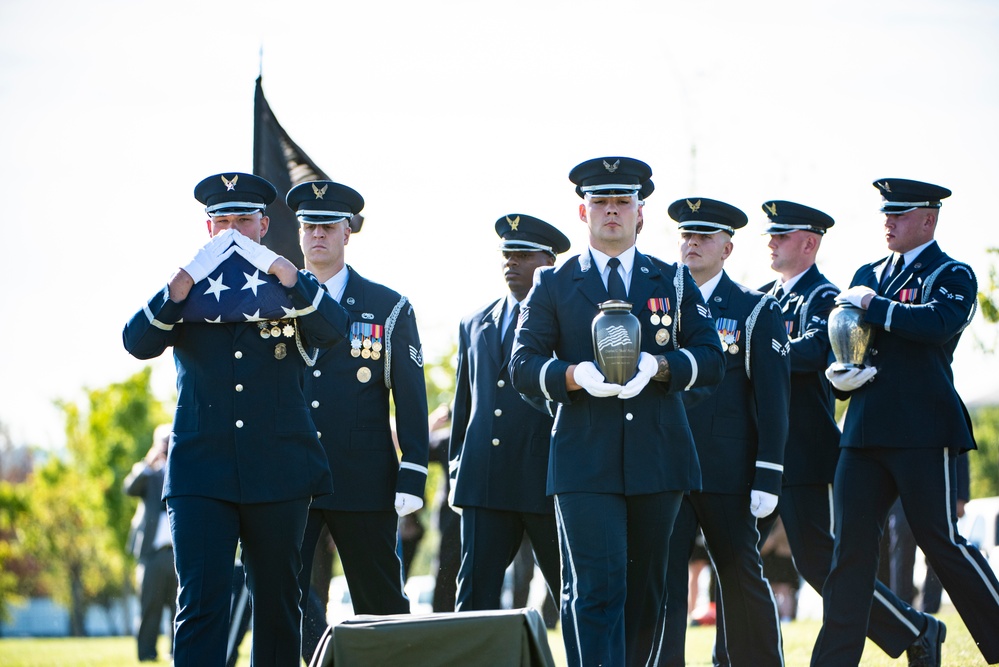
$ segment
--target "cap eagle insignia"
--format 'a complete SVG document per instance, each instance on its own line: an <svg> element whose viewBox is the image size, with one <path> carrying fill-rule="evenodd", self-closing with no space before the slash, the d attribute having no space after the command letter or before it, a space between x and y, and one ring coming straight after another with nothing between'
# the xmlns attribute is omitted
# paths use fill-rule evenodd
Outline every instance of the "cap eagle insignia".
<svg viewBox="0 0 999 667"><path fill-rule="evenodd" d="M765 203L764 206L770 217L777 217L777 209L775 201L774 203L768 204Z"/></svg>
<svg viewBox="0 0 999 667"><path fill-rule="evenodd" d="M314 184L312 184L312 188L317 200L318 199L322 199L327 191L329 183L325 185L320 189Z"/></svg>
<svg viewBox="0 0 999 667"><path fill-rule="evenodd" d="M505 216L510 226L511 231L517 231L519 226L520 216L516 216L516 217L512 219L508 216Z"/></svg>
<svg viewBox="0 0 999 667"><path fill-rule="evenodd" d="M231 191L235 190L235 188L238 178L238 173L230 180L226 179L225 175L221 175L221 179L226 187L227 191Z"/></svg>
<svg viewBox="0 0 999 667"><path fill-rule="evenodd" d="M689 199L685 201L692 212L697 213L701 205L701 200L699 200L695 203L692 203Z"/></svg>
<svg viewBox="0 0 999 667"><path fill-rule="evenodd" d="M620 158L612 164L609 163L605 160L603 160L603 165L607 171L611 173L615 172L618 167L620 163Z"/></svg>
<svg viewBox="0 0 999 667"><path fill-rule="evenodd" d="M886 192L891 193L891 190L890 185L888 181L883 182L885 183L879 183L878 185L880 188Z"/></svg>

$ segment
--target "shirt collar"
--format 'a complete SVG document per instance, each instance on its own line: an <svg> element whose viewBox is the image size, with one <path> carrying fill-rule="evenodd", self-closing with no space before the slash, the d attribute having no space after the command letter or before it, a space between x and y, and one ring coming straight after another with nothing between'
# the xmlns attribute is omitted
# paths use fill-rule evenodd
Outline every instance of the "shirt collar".
<svg viewBox="0 0 999 667"><path fill-rule="evenodd" d="M710 297L721 280L722 275L724 274L724 269L717 274L702 285L698 286L705 304L707 303Z"/></svg>
<svg viewBox="0 0 999 667"><path fill-rule="evenodd" d="M808 267L810 268L802 272L791 278L787 281L779 284L778 287L783 289L785 295L789 294L792 290L794 286L808 271L812 267Z"/></svg>
<svg viewBox="0 0 999 667"><path fill-rule="evenodd" d="M616 257L620 260L621 269L624 271L624 277L627 278L631 275L635 259L636 247L633 245ZM602 277L605 272L610 256L590 246L589 249L595 263Z"/></svg>
<svg viewBox="0 0 999 667"><path fill-rule="evenodd" d="M341 301L348 280L349 272L346 263L341 270L324 283L329 293L338 303Z"/></svg>
<svg viewBox="0 0 999 667"><path fill-rule="evenodd" d="M910 266L917 256L924 250L935 242L935 239L931 239L930 241L902 254L904 261L906 267ZM894 256L891 260L894 261Z"/></svg>

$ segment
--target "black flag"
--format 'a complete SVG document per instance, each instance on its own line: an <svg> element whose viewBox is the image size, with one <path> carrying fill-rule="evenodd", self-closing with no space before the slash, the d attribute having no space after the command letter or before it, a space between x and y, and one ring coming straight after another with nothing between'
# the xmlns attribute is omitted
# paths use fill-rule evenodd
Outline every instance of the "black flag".
<svg viewBox="0 0 999 667"><path fill-rule="evenodd" d="M299 244L297 219L285 202L285 196L290 189L300 183L312 180L329 180L329 178L289 136L276 119L262 91L262 78L258 76L256 83L254 114L253 172L274 185L279 195L267 208L266 213L270 218L269 229L262 242L274 251L290 260L299 268L303 268L303 255Z"/></svg>

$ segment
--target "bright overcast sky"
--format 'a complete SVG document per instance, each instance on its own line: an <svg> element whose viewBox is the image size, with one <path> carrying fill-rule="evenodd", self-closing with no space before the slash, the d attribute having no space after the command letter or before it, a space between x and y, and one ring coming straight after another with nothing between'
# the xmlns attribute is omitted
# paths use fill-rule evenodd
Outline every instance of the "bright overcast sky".
<svg viewBox="0 0 999 667"><path fill-rule="evenodd" d="M120 344L123 324L206 239L203 208L192 198L193 185L210 173L252 169L253 84L262 64L264 91L280 123L329 176L360 190L366 201L364 230L350 240L346 260L363 275L402 291L415 305L428 360L441 356L453 342L460 317L504 292L493 222L507 212L531 213L564 229L577 253L587 245L568 171L584 158L629 155L651 164L657 189L648 202L638 249L675 262L678 235L665 210L674 199L696 195L729 201L751 216L726 267L734 279L756 287L772 279L760 206L767 199L787 199L818 207L837 219L818 256L824 274L844 288L859 265L886 255L875 178L898 177L936 182L955 191L943 208L937 236L944 251L973 265L982 284L988 279L999 176L999 5L991 0L911 0L811 2L515 0L476 2L193 2L4 0L0 5L0 176L7 210L0 253L0 419L18 444L59 446L64 427L53 400L79 400L81 389L120 381L143 367ZM999 363L975 349L974 338L993 335L980 318L962 341L955 366L958 387L969 402L999 391ZM154 362L156 390L167 400L174 380L172 354Z"/></svg>

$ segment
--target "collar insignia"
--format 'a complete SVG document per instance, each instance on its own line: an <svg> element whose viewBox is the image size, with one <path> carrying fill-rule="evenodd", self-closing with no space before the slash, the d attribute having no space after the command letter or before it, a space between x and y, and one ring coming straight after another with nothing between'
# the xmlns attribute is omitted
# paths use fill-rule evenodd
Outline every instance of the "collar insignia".
<svg viewBox="0 0 999 667"><path fill-rule="evenodd" d="M324 185L320 190L315 184L312 184L312 188L315 195L316 195L316 199L323 199L324 196L328 188L328 184Z"/></svg>
<svg viewBox="0 0 999 667"><path fill-rule="evenodd" d="M516 216L516 217L512 219L508 216L506 216L507 222L509 223L511 231L517 231L519 226L520 216Z"/></svg>
<svg viewBox="0 0 999 667"><path fill-rule="evenodd" d="M620 160L615 161L615 163L611 164L604 160L603 165L608 172L612 173L616 171L620 164Z"/></svg>
<svg viewBox="0 0 999 667"><path fill-rule="evenodd" d="M689 199L685 201L692 212L697 213L701 205L701 200L699 200L695 203L692 203Z"/></svg>
<svg viewBox="0 0 999 667"><path fill-rule="evenodd" d="M771 204L764 204L764 207L767 211L770 217L774 217L777 215L777 211L776 202Z"/></svg>
<svg viewBox="0 0 999 667"><path fill-rule="evenodd" d="M227 180L225 176L221 174L221 178L226 187L227 191L231 191L235 190L235 187L238 179L238 175L234 176L232 180Z"/></svg>

